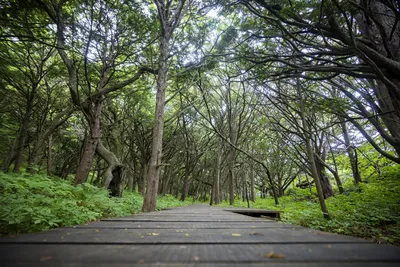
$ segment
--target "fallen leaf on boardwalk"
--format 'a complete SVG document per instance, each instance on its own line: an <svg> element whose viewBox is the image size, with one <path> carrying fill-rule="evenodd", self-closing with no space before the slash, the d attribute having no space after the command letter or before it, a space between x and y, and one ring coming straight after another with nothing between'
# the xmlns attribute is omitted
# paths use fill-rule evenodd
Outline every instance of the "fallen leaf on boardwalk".
<svg viewBox="0 0 400 267"><path fill-rule="evenodd" d="M285 256L284 254L273 253L275 252L271 251L269 253L264 255L265 258L278 258L282 259L286 257Z"/></svg>
<svg viewBox="0 0 400 267"><path fill-rule="evenodd" d="M327 248L328 246L328 248L332 248L332 245L328 244Z"/></svg>
<svg viewBox="0 0 400 267"><path fill-rule="evenodd" d="M160 234L158 233L152 233L153 236L158 236Z"/></svg>
<svg viewBox="0 0 400 267"><path fill-rule="evenodd" d="M52 256L41 256L40 258L40 262L47 261L52 259Z"/></svg>
<svg viewBox="0 0 400 267"><path fill-rule="evenodd" d="M97 230L96 228L95 232L99 232L98 228Z"/></svg>
<svg viewBox="0 0 400 267"><path fill-rule="evenodd" d="M237 237L241 236L241 234L233 233L232 236L236 236Z"/></svg>
<svg viewBox="0 0 400 267"><path fill-rule="evenodd" d="M199 257L197 256L195 256L193 257L194 261L199 261Z"/></svg>
<svg viewBox="0 0 400 267"><path fill-rule="evenodd" d="M186 235L187 237L191 235L187 234L189 233L185 233L185 237Z"/></svg>
<svg viewBox="0 0 400 267"><path fill-rule="evenodd" d="M256 228L256 226L251 226L251 228Z"/></svg>

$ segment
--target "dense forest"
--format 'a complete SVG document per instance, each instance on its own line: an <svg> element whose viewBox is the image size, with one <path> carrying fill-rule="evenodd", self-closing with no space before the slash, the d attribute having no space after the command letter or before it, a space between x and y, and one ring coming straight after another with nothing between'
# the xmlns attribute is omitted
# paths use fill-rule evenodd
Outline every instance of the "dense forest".
<svg viewBox="0 0 400 267"><path fill-rule="evenodd" d="M180 205L171 196L185 203L201 201L216 205L239 205L285 210L284 220L320 229L374 238L379 242L400 243L400 3L394 0L236 0L0 0L0 178L2 233L31 231L83 222L105 216L115 216L140 211L153 211L158 207L157 198L172 205Z"/></svg>

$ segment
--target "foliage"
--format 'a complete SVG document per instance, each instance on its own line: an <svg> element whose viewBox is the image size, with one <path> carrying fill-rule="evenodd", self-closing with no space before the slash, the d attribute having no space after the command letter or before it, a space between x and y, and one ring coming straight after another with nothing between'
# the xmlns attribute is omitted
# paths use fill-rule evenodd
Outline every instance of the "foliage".
<svg viewBox="0 0 400 267"><path fill-rule="evenodd" d="M290 223L325 231L371 239L380 243L388 243L400 245L400 182L398 178L400 175L400 166L396 166L384 169L379 181L377 176L373 177L369 183L363 183L358 186L347 187L346 193L340 195L338 194L326 200L328 208L332 216L332 220L327 220L322 216L317 199L314 193L311 196L309 190L294 188L290 195L280 198L280 205L276 206L274 204L273 198L262 199L258 198L255 203L251 203L251 208L270 209L279 210L283 211L282 217L282 221L286 223ZM247 207L247 203L237 201L235 204L239 206ZM222 205L228 205L225 201Z"/></svg>
<svg viewBox="0 0 400 267"><path fill-rule="evenodd" d="M49 178L42 175L18 174L0 173L0 235L30 232L34 232L59 227L74 225L109 217L126 216L140 212L143 200L142 196L134 192L125 192L123 198L119 198L109 197L107 190L93 186L89 184L85 184L75 187L69 182L56 177ZM159 197L157 203L158 209L192 204L190 201L181 202L172 196Z"/></svg>

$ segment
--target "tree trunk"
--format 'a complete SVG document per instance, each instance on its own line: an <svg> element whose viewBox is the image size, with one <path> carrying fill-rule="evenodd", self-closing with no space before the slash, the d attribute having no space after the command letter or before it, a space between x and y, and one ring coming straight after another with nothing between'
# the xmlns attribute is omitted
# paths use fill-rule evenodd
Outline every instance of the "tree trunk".
<svg viewBox="0 0 400 267"><path fill-rule="evenodd" d="M52 174L52 149L53 141L52 136L51 134L48 138L47 151L47 176L51 176Z"/></svg>
<svg viewBox="0 0 400 267"><path fill-rule="evenodd" d="M25 113L22 124L20 128L19 133L17 139L15 151L15 158L13 172L19 172L23 159L23 153L27 136L28 129L33 106L33 95L27 99L27 104ZM37 90L35 88L33 92Z"/></svg>
<svg viewBox="0 0 400 267"><path fill-rule="evenodd" d="M386 1L370 0L372 1L363 1L359 0L359 4L366 10L358 13L356 17L360 32L368 39L371 46L383 56L399 62L400 60L400 25L398 15L398 11L395 3L393 8L388 7ZM398 76L385 73L386 77L382 78L376 82L376 86L373 86L380 109L380 113L382 113L382 119L388 130L392 136L395 143L391 142L398 156L400 155L400 81Z"/></svg>
<svg viewBox="0 0 400 267"><path fill-rule="evenodd" d="M317 171L318 176L320 181L324 199L326 199L334 195L334 193L332 187L330 183L329 178L325 173L325 169L323 165L314 157L314 160Z"/></svg>
<svg viewBox="0 0 400 267"><path fill-rule="evenodd" d="M185 0L180 0L176 5L174 9L170 10L169 4L165 5L164 1L155 0L158 12L158 16L161 26L161 32L160 51L158 63L156 104L155 119L153 130L153 138L152 142L150 163L147 181L147 186L142 209L143 212L148 212L155 211L156 207L156 199L158 191L162 151L162 142L164 122L165 93L167 86L168 64L168 58L170 50L170 42L173 32L180 22L184 12Z"/></svg>
<svg viewBox="0 0 400 267"><path fill-rule="evenodd" d="M103 146L103 145L99 140L96 151L99 156L104 160L105 160L108 165L106 170L103 175L103 187L111 190L110 196L120 197L122 196L123 190L125 184L123 178L123 166L118 159L116 155Z"/></svg>
<svg viewBox="0 0 400 267"><path fill-rule="evenodd" d="M325 202L324 193L321 185L321 181L318 172L316 164L313 150L311 144L311 139L310 128L306 119L304 103L302 94L300 86L300 81L297 77L297 89L299 97L300 105L300 113L304 134L305 141L305 145L307 156L310 166L311 173L313 177L316 187L319 201L320 205L324 218L329 220L330 216Z"/></svg>
<svg viewBox="0 0 400 267"><path fill-rule="evenodd" d="M234 148L230 148L228 167L228 177L229 195L229 203L230 205L234 205L234 201L235 197L234 192L234 186L235 176L234 167L235 161L236 151Z"/></svg>
<svg viewBox="0 0 400 267"><path fill-rule="evenodd" d="M148 170L148 165L146 161L144 160L143 159L141 166L142 164L142 172L138 179L138 192L142 195L144 196L145 192L147 178Z"/></svg>
<svg viewBox="0 0 400 267"><path fill-rule="evenodd" d="M89 173L91 168L95 152L97 147L100 140L100 122L101 112L103 104L103 97L101 97L94 102L94 111L92 120L91 125L91 130L90 135L85 140L83 152L79 165L77 169L74 181L75 186L82 183L86 182Z"/></svg>
<svg viewBox="0 0 400 267"><path fill-rule="evenodd" d="M253 162L251 162L250 165L250 199L253 203L254 202L256 201L255 188L255 182L254 171Z"/></svg>
<svg viewBox="0 0 400 267"><path fill-rule="evenodd" d="M159 181L159 175L161 163L163 130L164 126L164 116L165 94L167 83L168 65L169 45L170 37L164 35L161 41L157 83L157 92L156 103L155 120L153 130L153 137L151 151L151 155L147 181L147 186L142 209L143 212L148 212L155 211L156 207L156 199L158 191Z"/></svg>
<svg viewBox="0 0 400 267"><path fill-rule="evenodd" d="M349 136L345 122L342 122L341 125L343 135L345 143L347 153L349 158L352 171L352 173L355 184L362 182L361 175L358 168L358 161L356 156L356 152L355 148L351 145Z"/></svg>
<svg viewBox="0 0 400 267"><path fill-rule="evenodd" d="M128 190L129 192L133 192L135 190L134 188L135 186L134 179L133 175L131 171L130 171L127 173L128 177Z"/></svg>

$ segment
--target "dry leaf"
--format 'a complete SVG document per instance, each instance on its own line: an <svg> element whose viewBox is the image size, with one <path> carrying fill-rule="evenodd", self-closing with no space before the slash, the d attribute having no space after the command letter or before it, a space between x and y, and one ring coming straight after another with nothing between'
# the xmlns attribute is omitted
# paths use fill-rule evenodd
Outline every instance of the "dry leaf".
<svg viewBox="0 0 400 267"><path fill-rule="evenodd" d="M191 235L187 234L189 233L185 233L185 237L186 235L187 237Z"/></svg>
<svg viewBox="0 0 400 267"><path fill-rule="evenodd" d="M284 254L273 253L275 252L271 251L269 253L264 255L265 258L278 258L282 259L286 257L285 256Z"/></svg>
<svg viewBox="0 0 400 267"><path fill-rule="evenodd" d="M241 234L233 233L232 236L236 236L237 237L241 236Z"/></svg>
<svg viewBox="0 0 400 267"><path fill-rule="evenodd" d="M160 234L158 233L152 233L153 236L158 236Z"/></svg>
<svg viewBox="0 0 400 267"><path fill-rule="evenodd" d="M41 256L40 258L40 262L47 261L52 259L52 256Z"/></svg>
<svg viewBox="0 0 400 267"><path fill-rule="evenodd" d="M199 261L199 257L198 256L194 256L193 259L195 261Z"/></svg>

